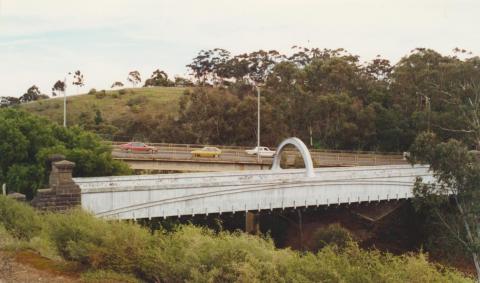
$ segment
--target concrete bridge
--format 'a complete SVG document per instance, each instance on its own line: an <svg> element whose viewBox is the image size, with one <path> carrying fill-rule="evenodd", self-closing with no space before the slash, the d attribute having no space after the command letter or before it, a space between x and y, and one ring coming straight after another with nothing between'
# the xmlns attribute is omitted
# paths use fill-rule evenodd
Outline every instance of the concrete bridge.
<svg viewBox="0 0 480 283"><path fill-rule="evenodd" d="M278 148L277 154L272 163L272 170L175 174L84 178L73 178L74 183L80 188L82 207L100 217L115 219L134 219L218 213L229 213L316 206L325 206L337 204L395 200L412 198L412 188L416 178L421 177L426 181L432 181L433 177L426 166L393 165L350 167L314 168L311 156L305 145L297 138L286 139ZM281 169L279 156L286 146L291 144L297 148L305 163L305 169Z"/></svg>

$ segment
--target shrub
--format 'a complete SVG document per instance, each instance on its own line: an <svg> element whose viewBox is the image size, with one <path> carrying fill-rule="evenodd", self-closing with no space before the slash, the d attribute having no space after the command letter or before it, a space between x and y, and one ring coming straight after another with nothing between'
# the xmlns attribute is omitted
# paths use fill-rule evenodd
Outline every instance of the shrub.
<svg viewBox="0 0 480 283"><path fill-rule="evenodd" d="M345 248L349 243L353 241L352 237L349 231L341 226L340 224L336 223L328 226L324 228L319 228L313 233L312 240L312 245L314 250L319 250L328 245L334 245L340 248Z"/></svg>
<svg viewBox="0 0 480 283"><path fill-rule="evenodd" d="M149 248L151 237L147 229L142 228L137 225L127 223L107 222L103 220L95 218L86 212L79 210L73 210L66 214L50 214L47 218L47 229L48 237L55 243L58 250L63 257L70 260L74 260L95 268L108 269L128 273L136 271L137 263L141 261L141 257Z"/></svg>
<svg viewBox="0 0 480 283"><path fill-rule="evenodd" d="M130 107L131 111L134 113L139 113L141 109L139 105L134 105Z"/></svg>
<svg viewBox="0 0 480 283"><path fill-rule="evenodd" d="M127 105L131 107L136 105L140 105L146 103L148 101L147 97L143 96L138 96L136 97L131 98L127 101Z"/></svg>
<svg viewBox="0 0 480 283"><path fill-rule="evenodd" d="M94 88L93 88L89 90L88 94L91 95L98 93L96 92L98 91Z"/></svg>
<svg viewBox="0 0 480 283"><path fill-rule="evenodd" d="M119 94L117 93L112 93L111 97L112 95L112 98L119 98Z"/></svg>
<svg viewBox="0 0 480 283"><path fill-rule="evenodd" d="M287 249L277 249L271 239L241 233L215 232L211 230L190 225L179 226L173 232L158 231L154 233L134 223L107 221L100 219L80 210L74 210L64 214L51 214L41 215L39 221L44 224L40 237L45 239L30 241L48 247L48 243L54 243L61 255L68 259L83 263L90 271L83 275L82 279L87 282L138 282L134 276L153 282L392 282L473 282L472 278L465 277L454 271L430 264L424 254L396 256L374 250L366 251L359 248L357 244L347 239L345 231L337 225L332 225L323 231L330 231L330 235L344 235L323 237L322 239L344 239L340 243L345 243L342 249L335 245L327 245L317 253L301 253ZM0 223L0 236L5 233Z"/></svg>
<svg viewBox="0 0 480 283"><path fill-rule="evenodd" d="M104 90L99 91L101 92L97 92L96 91L95 96L97 99L101 99L105 97L106 95L106 91Z"/></svg>
<svg viewBox="0 0 480 283"><path fill-rule="evenodd" d="M12 199L5 196L0 195L0 222L11 235L18 238L28 240L37 235L38 235L41 229L41 222L39 217L32 207L25 204Z"/></svg>
<svg viewBox="0 0 480 283"><path fill-rule="evenodd" d="M14 241L13 237L10 235L2 223L0 223L0 249L4 249L7 246L11 245Z"/></svg>
<svg viewBox="0 0 480 283"><path fill-rule="evenodd" d="M118 91L119 95L125 95L127 93L125 89L121 89Z"/></svg>
<svg viewBox="0 0 480 283"><path fill-rule="evenodd" d="M81 277L82 282L89 283L105 283L103 282L110 283L138 283L142 282L133 276L133 275L114 272L115 271L103 270L99 270L93 271L83 273Z"/></svg>

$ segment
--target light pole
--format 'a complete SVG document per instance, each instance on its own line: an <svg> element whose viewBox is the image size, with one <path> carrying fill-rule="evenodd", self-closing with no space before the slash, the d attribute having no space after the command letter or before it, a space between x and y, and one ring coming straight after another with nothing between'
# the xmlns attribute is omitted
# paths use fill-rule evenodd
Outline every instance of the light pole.
<svg viewBox="0 0 480 283"><path fill-rule="evenodd" d="M424 95L423 96L425 99L426 108L427 112L427 131L430 132L430 121L431 109L430 98L428 96Z"/></svg>
<svg viewBox="0 0 480 283"><path fill-rule="evenodd" d="M257 161L259 164L260 160L260 148L259 150L260 144L260 91L259 87L255 84L254 85L257 91Z"/></svg>
<svg viewBox="0 0 480 283"><path fill-rule="evenodd" d="M64 98L64 113L63 126L65 127L67 126L66 121L66 98L67 82L67 76L71 74L71 72L68 72L66 76L64 78L64 84L63 88Z"/></svg>
<svg viewBox="0 0 480 283"><path fill-rule="evenodd" d="M63 89L64 97L64 109L63 126L66 127L66 76L64 79L64 91Z"/></svg>

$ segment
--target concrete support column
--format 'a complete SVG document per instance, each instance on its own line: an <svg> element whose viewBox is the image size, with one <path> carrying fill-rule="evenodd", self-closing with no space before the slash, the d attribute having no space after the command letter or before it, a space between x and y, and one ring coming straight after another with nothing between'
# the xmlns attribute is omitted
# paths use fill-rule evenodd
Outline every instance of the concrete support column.
<svg viewBox="0 0 480 283"><path fill-rule="evenodd" d="M259 234L260 230L260 225L259 221L258 216L256 213L252 212L246 212L245 225L245 232L251 234Z"/></svg>

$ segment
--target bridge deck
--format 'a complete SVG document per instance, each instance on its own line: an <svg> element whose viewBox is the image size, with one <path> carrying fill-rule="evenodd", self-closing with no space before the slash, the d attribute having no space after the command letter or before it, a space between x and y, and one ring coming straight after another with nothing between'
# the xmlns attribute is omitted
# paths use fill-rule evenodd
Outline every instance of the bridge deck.
<svg viewBox="0 0 480 283"><path fill-rule="evenodd" d="M422 177L428 181L432 179L427 166L388 165L385 166L315 168L314 176L306 178L304 169L295 169L275 171L250 171L153 175L82 178L75 178L74 181L80 186L82 193L82 207L101 217L125 219L146 218L259 210L318 205L324 205L406 198L412 197L412 188L416 177Z"/></svg>

